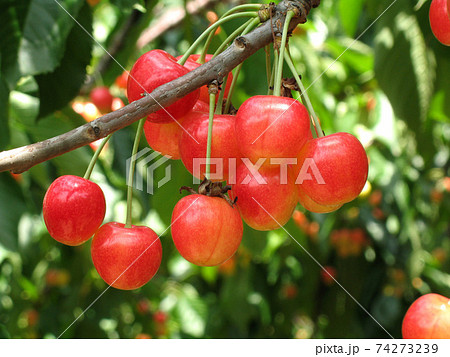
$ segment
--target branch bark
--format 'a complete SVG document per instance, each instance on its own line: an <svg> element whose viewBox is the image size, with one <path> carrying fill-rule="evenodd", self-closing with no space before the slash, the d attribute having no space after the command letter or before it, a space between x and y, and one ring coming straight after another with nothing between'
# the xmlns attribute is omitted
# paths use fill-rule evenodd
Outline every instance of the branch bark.
<svg viewBox="0 0 450 357"><path fill-rule="evenodd" d="M155 89L151 94L120 109L58 136L39 142L11 150L0 152L0 172L9 170L15 173L21 173L40 163L93 142L129 125L143 117L158 110L163 106L169 105L196 89L214 80L223 78L235 67L257 51L273 41L273 33L280 33L283 27L286 11L294 7L299 10L298 15L292 20L290 29L291 31L300 23L306 22L306 17L312 7L316 7L320 4L320 0L309 0L289 1L285 0L276 6L272 21L267 21L249 34L239 37L221 54L186 75Z"/></svg>

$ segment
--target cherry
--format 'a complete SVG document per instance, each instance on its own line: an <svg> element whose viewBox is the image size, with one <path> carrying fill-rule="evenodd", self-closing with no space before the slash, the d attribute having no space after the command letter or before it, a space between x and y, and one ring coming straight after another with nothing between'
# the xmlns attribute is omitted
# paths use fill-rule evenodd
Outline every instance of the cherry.
<svg viewBox="0 0 450 357"><path fill-rule="evenodd" d="M92 90L90 94L90 98L93 104L102 112L107 113L111 112L112 108L113 100L114 99L110 92L108 88L103 86L104 87L97 87Z"/></svg>
<svg viewBox="0 0 450 357"><path fill-rule="evenodd" d="M204 266L215 266L224 262L234 255L240 244L243 233L243 224L238 210L221 197L212 197L196 194L183 197L176 205L172 213L171 228L172 237L175 245L180 254L187 260L197 265Z"/></svg>
<svg viewBox="0 0 450 357"><path fill-rule="evenodd" d="M255 229L264 231L276 229L286 224L292 215L298 200L298 192L293 173L291 167L286 167L287 171L285 177L283 177L280 167L275 165L262 167L257 171L253 172L249 168L246 164L241 164L236 171L236 181L232 186L231 197L237 197L237 205L244 221L251 227Z"/></svg>
<svg viewBox="0 0 450 357"><path fill-rule="evenodd" d="M182 162L190 173L199 179L203 178L206 170L206 156L209 118L209 114L203 113L191 112L185 118L183 123L185 130L181 134L179 144ZM211 172L215 172L209 177L213 181L221 181L228 180L230 168L230 159L238 160L240 155L235 136L235 117L230 115L214 115L213 124L211 154L212 161L211 162L212 167ZM214 165L214 159L219 159L219 163ZM202 165L196 159L203 159ZM213 169L215 165L216 171Z"/></svg>
<svg viewBox="0 0 450 357"><path fill-rule="evenodd" d="M242 156L247 158L254 162L261 158L295 158L306 141L312 138L309 116L305 107L299 102L291 98L271 96L255 96L246 100L239 109L236 116L236 136L239 149L240 148Z"/></svg>
<svg viewBox="0 0 450 357"><path fill-rule="evenodd" d="M341 205L352 200L357 197L363 188L367 179L368 171L368 160L364 148L357 138L350 134L346 133L337 133L323 137L312 139L305 144L298 156L297 172L300 168L300 175L297 175L297 181L305 194L312 200L319 205L332 206ZM302 174L303 165L314 164L320 176L309 174L309 178Z"/></svg>
<svg viewBox="0 0 450 357"><path fill-rule="evenodd" d="M110 222L103 225L94 236L91 247L91 252L93 263L98 273L106 283L117 289L128 290L136 289L147 283L157 272L161 263L162 255L162 248L161 243L156 233L150 228L143 226L136 226L132 225L131 228L126 228L124 224L116 222Z"/></svg>
<svg viewBox="0 0 450 357"><path fill-rule="evenodd" d="M449 18L450 20L450 0L447 0L447 10Z"/></svg>
<svg viewBox="0 0 450 357"><path fill-rule="evenodd" d="M450 14L448 6L449 1L445 0L432 0L430 7L429 15L430 25L433 33L436 38L443 44L450 47Z"/></svg>
<svg viewBox="0 0 450 357"><path fill-rule="evenodd" d="M127 71L125 71L115 79L115 83L118 87L122 89L126 89L127 88L127 84L129 75Z"/></svg>
<svg viewBox="0 0 450 357"><path fill-rule="evenodd" d="M303 190L301 186L299 185L298 189L299 195L299 202L303 207L309 211L316 213L327 213L335 211L341 207L343 205L321 205L312 200Z"/></svg>
<svg viewBox="0 0 450 357"><path fill-rule="evenodd" d="M144 125L144 130L145 136L150 147L154 150L159 152L163 155L171 157L171 159L176 160L180 159L179 140L184 128L184 116L175 122L169 123L154 123L147 120ZM193 107L192 111L207 112L209 111L209 106L205 103L199 100Z"/></svg>
<svg viewBox="0 0 450 357"><path fill-rule="evenodd" d="M166 52L161 50L152 50L139 57L130 72L127 88L127 96L130 103L142 98L144 92L150 93L158 87L189 73L188 69L178 64L175 58ZM149 115L147 120L158 123L170 123L175 119L180 118L193 108L199 96L199 90L196 90L163 109Z"/></svg>
<svg viewBox="0 0 450 357"><path fill-rule="evenodd" d="M51 236L56 240L61 243L72 246L80 245L89 239L97 230L101 224L104 218L106 209L106 204L104 195L100 187L93 182L77 176L66 175L58 178L50 185L45 195L43 203L43 215L46 226Z"/></svg>
<svg viewBox="0 0 450 357"><path fill-rule="evenodd" d="M438 294L431 293L422 296L413 303L408 310L404 318L402 326L402 334L404 339L446 339L450 338L450 299Z"/></svg>
<svg viewBox="0 0 450 357"><path fill-rule="evenodd" d="M201 64L197 62L200 57L199 53L198 54L190 55L184 65L187 68L191 71L201 66ZM200 87L200 93L199 100L209 104L209 90L207 85ZM233 76L231 72L229 72L227 78L227 82L225 88L224 98L227 98L229 93L232 81L233 80ZM213 58L213 54L207 54L205 57L205 62L207 62ZM178 56L177 60L181 58L183 56ZM218 94L216 97L216 104L218 99Z"/></svg>

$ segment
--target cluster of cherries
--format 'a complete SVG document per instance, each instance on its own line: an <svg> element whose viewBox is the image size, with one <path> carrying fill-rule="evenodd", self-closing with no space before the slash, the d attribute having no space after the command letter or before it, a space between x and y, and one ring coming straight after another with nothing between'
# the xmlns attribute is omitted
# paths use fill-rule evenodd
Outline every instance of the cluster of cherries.
<svg viewBox="0 0 450 357"><path fill-rule="evenodd" d="M368 170L368 160L364 148L355 137L347 133L341 133L315 138L311 134L309 112L300 102L292 98L264 95L252 97L245 101L235 115L217 114L213 117L211 160L216 163L216 171L202 188L204 193L185 197L174 208L172 220L172 236L179 253L193 263L200 265L217 265L230 258L238 248L242 235L242 219L253 229L265 231L280 228L289 220L298 202L311 211L323 213L333 211L357 197L366 182ZM188 171L199 179L205 178L206 165L197 165L195 160L206 159L209 119L209 96L208 87L204 86L167 107L148 116L144 128L148 143L155 150L176 159L181 159ZM183 67L176 58L161 50L153 50L142 55L133 66L128 80L127 93L130 102L140 99L145 92L150 93L159 86L183 75L200 66L198 54L190 56ZM215 182L227 181L231 187L230 196L233 201L223 199L224 189ZM230 73L227 84L233 80ZM228 95L228 85L223 95ZM308 172L310 167L314 177Z"/></svg>

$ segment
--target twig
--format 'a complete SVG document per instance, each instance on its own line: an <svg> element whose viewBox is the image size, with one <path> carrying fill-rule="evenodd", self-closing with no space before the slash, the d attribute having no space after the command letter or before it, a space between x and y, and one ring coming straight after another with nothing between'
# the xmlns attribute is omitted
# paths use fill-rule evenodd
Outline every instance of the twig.
<svg viewBox="0 0 450 357"><path fill-rule="evenodd" d="M160 105L166 106L176 101L196 89L218 78L222 78L235 67L257 51L273 41L272 32L277 30L272 28L270 20L246 35L237 38L225 51L203 65L185 75L154 90L151 94L116 111L112 112L61 135L43 141L7 151L0 152L0 172L9 170L15 173L20 173L29 169L35 165L83 146L106 136L160 109ZM299 16L295 17L291 23L291 31L300 23L304 23L311 7L319 6L320 0L283 1L277 5L273 24L284 21L286 11L293 5L298 5L301 9ZM308 1L308 6L303 4Z"/></svg>

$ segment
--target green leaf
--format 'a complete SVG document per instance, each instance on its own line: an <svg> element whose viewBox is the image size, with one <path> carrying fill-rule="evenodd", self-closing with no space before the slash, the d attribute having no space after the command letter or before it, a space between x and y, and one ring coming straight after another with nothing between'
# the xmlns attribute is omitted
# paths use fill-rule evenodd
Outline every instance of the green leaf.
<svg viewBox="0 0 450 357"><path fill-rule="evenodd" d="M83 0L62 0L58 1L38 0L33 0L30 5L23 28L23 35L18 52L18 59L20 71L22 75L34 75L53 71L59 64L63 56L66 45L66 39L75 23L71 17L76 18L81 7L86 2Z"/></svg>
<svg viewBox="0 0 450 357"><path fill-rule="evenodd" d="M352 37L355 35L363 6L365 0L339 0L338 6L340 19L342 26L348 36Z"/></svg>
<svg viewBox="0 0 450 357"><path fill-rule="evenodd" d="M0 150L4 150L8 144L10 139L9 131L8 116L9 92L8 88L1 75L0 76Z"/></svg>
<svg viewBox="0 0 450 357"><path fill-rule="evenodd" d="M4 77L8 85L9 89L13 89L20 76L19 66L17 59L23 28L28 10L31 0L4 0L0 6L0 23L2 24L0 27L0 71Z"/></svg>
<svg viewBox="0 0 450 357"><path fill-rule="evenodd" d="M1 216L0 225L0 246L9 251L17 251L18 224L21 216L26 209L26 205L23 199L23 196L17 185L9 174L10 173L2 173L0 176L0 218Z"/></svg>
<svg viewBox="0 0 450 357"><path fill-rule="evenodd" d="M375 74L380 86L388 97L394 109L396 115L406 120L409 126L417 130L426 117L433 92L433 84L435 76L435 65L427 48L416 17L412 14L408 0L399 0L392 8L381 17L377 24L378 29L375 41Z"/></svg>
<svg viewBox="0 0 450 357"><path fill-rule="evenodd" d="M187 334L196 337L201 337L204 333L206 323L205 323L207 315L207 307L203 300L199 296L196 290L190 285L184 285L180 295L178 298L178 302L176 307L176 311L179 317L182 331Z"/></svg>
<svg viewBox="0 0 450 357"><path fill-rule="evenodd" d="M92 41L88 36L85 31L92 32L92 16L90 7L86 4L80 12L78 21L81 26L77 25L73 27L67 39L67 44L64 55L60 65L51 73L43 75L35 76L39 86L40 106L39 117L41 118L57 110L61 109L78 94L79 90L85 79L87 65L90 63L91 57ZM70 18L65 20L73 22Z"/></svg>

